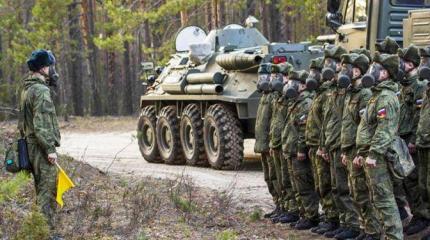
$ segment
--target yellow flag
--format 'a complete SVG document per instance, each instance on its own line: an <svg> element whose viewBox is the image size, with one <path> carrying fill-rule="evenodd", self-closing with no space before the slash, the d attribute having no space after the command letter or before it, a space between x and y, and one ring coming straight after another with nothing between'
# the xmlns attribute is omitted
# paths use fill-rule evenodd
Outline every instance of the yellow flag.
<svg viewBox="0 0 430 240"><path fill-rule="evenodd" d="M56 200L58 204L62 207L63 207L64 203L62 197L64 193L75 186L71 179L70 179L61 167L60 167L57 162L57 166L59 170L57 181L57 193Z"/></svg>

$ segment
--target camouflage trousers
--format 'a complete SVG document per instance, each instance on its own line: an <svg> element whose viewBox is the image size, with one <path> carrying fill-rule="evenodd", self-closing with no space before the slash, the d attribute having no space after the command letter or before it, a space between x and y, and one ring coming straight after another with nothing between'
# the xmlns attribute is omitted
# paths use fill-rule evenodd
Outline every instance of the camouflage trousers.
<svg viewBox="0 0 430 240"><path fill-rule="evenodd" d="M38 145L38 144L30 140L29 139L28 148L29 158L32 165L32 174L33 174L36 192L36 201L42 212L46 218L51 229L55 224L56 195L56 191L57 171L55 165L50 164L47 159L47 155Z"/></svg>
<svg viewBox="0 0 430 240"><path fill-rule="evenodd" d="M275 190L276 180L277 182L275 168L273 160L268 152L263 152L265 153L261 153L261 159L262 167L264 175L264 179L267 185L269 192L271 195L275 204L278 205L278 199L279 197L277 191Z"/></svg>
<svg viewBox="0 0 430 240"><path fill-rule="evenodd" d="M393 186L391 178L391 174L386 159L382 156L378 156L376 159L376 167L371 168L366 165L364 167L366 179L368 183L371 201L375 208L385 233L386 239L397 240L403 240L403 231L402 224L393 191Z"/></svg>
<svg viewBox="0 0 430 240"><path fill-rule="evenodd" d="M371 235L375 236L380 234L381 227L374 207L370 202L370 198L368 184L366 180L364 169L362 167L358 168L353 165L353 159L355 158L357 150L354 146L342 151L346 154L347 159L348 181L351 196L354 204L358 210L360 225L361 228L363 228L365 233Z"/></svg>
<svg viewBox="0 0 430 240"><path fill-rule="evenodd" d="M342 227L348 227L354 229L359 229L358 210L354 204L350 195L348 183L348 179L347 168L342 164L340 159L341 153L340 148L332 150L330 150L329 154L331 174L331 186L335 204L339 212L339 222Z"/></svg>
<svg viewBox="0 0 430 240"><path fill-rule="evenodd" d="M314 170L315 174L314 178L316 179L315 184L322 208L324 212L326 217L326 221L333 221L338 222L338 214L337 210L335 206L331 188L330 164L319 156L316 155L317 148L311 148L310 155L311 161L315 163L315 167Z"/></svg>
<svg viewBox="0 0 430 240"><path fill-rule="evenodd" d="M279 196L279 203L283 210L289 212L298 212L297 205L295 199L295 193L292 185L290 179L288 168L288 164L286 160L283 156L281 149L273 149L273 153L272 158L274 163L277 181L275 185L277 189Z"/></svg>
<svg viewBox="0 0 430 240"><path fill-rule="evenodd" d="M300 215L305 218L311 220L318 220L319 215L318 213L319 201L317 193L315 191L315 187L313 179L313 175L312 166L310 159L308 158L300 162L295 155L286 155L289 165L291 181L293 188L296 192L296 201L299 205Z"/></svg>
<svg viewBox="0 0 430 240"><path fill-rule="evenodd" d="M423 218L430 220L430 148L418 148L419 164L418 166L419 188L421 199L420 205L417 208L416 215Z"/></svg>

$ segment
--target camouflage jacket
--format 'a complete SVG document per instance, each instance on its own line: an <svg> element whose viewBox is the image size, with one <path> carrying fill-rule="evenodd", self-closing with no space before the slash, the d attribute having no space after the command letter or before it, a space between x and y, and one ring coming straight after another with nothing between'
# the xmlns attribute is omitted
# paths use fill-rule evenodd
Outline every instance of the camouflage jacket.
<svg viewBox="0 0 430 240"><path fill-rule="evenodd" d="M281 140L283 127L284 127L286 117L288 109L288 105L289 101L288 101L279 93L274 93L274 97L272 101L272 115L270 129L270 140L269 147L273 149L275 149L280 148L282 144Z"/></svg>
<svg viewBox="0 0 430 240"><path fill-rule="evenodd" d="M289 155L296 155L297 152L306 153L306 145L305 136L306 124L309 112L310 107L312 103L312 94L308 91L304 91L297 99L289 105L288 112L285 125L282 134L282 146L283 152Z"/></svg>
<svg viewBox="0 0 430 240"><path fill-rule="evenodd" d="M24 80L24 87L20 96L20 109L23 115L23 120L21 124L25 135L28 141L36 143L43 149L46 154L55 153L56 151L55 147L60 146L60 133L55 108L51 96L50 91L45 82L44 77L39 74L33 74Z"/></svg>
<svg viewBox="0 0 430 240"><path fill-rule="evenodd" d="M400 112L399 134L407 143L411 143L415 144L416 140L416 134L419 118L420 120L420 111L423 101L423 97L426 87L424 83L418 81L418 76L416 72L413 75L408 77L410 84L406 86L401 86L400 95L399 94Z"/></svg>
<svg viewBox="0 0 430 240"><path fill-rule="evenodd" d="M318 147L320 144L320 137L322 125L324 108L327 99L327 95L330 91L330 87L332 83L327 82L322 84L322 86L316 91L315 96L309 110L308 119L307 117L305 136L307 146L311 146Z"/></svg>
<svg viewBox="0 0 430 240"><path fill-rule="evenodd" d="M328 99L326 102L325 107L324 118L322 126L322 130L320 140L322 146L328 150L332 150L341 147L341 137L342 117L345 97L346 95L346 89L342 89L333 84L332 89L330 93L328 93Z"/></svg>
<svg viewBox="0 0 430 240"><path fill-rule="evenodd" d="M271 121L272 111L272 107L273 93L264 93L260 99L257 111L255 127L255 140L256 138L254 149L255 153L260 153L269 151L269 134Z"/></svg>
<svg viewBox="0 0 430 240"><path fill-rule="evenodd" d="M377 86L372 88L372 97L369 99L368 104L359 124L357 132L356 144L358 150L357 154L361 156L368 156L374 159L378 156L384 156L398 132L400 105L396 93L398 89L397 85L391 80L380 82Z"/></svg>
<svg viewBox="0 0 430 240"><path fill-rule="evenodd" d="M416 133L416 144L418 147L425 148L430 148L430 87L428 87L426 91L424 93L422 107L421 105L420 117Z"/></svg>
<svg viewBox="0 0 430 240"><path fill-rule="evenodd" d="M345 149L355 145L357 130L361 117L365 110L366 105L372 94L371 89L365 88L357 87L359 88L352 88L348 89L346 95L345 99L342 119L341 136L341 148Z"/></svg>

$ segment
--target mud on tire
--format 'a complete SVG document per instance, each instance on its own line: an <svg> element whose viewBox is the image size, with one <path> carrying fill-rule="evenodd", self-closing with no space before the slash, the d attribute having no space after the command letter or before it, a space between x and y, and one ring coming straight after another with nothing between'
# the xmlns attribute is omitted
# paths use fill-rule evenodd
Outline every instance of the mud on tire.
<svg viewBox="0 0 430 240"><path fill-rule="evenodd" d="M234 113L225 106L221 104L215 104L209 107L205 115L203 130L205 150L209 163L213 168L218 169L230 170L237 169L242 165L243 159L243 152L244 148L243 143L243 134L240 123Z"/></svg>
<svg viewBox="0 0 430 240"><path fill-rule="evenodd" d="M185 164L185 158L183 157L183 153L180 141L179 132L179 123L176 114L176 106L167 106L162 108L158 117L156 127L157 130L156 133L157 142L160 155L164 162L168 164Z"/></svg>
<svg viewBox="0 0 430 240"><path fill-rule="evenodd" d="M142 155L147 162L154 163L159 163L163 162L160 157L157 144L156 137L156 114L154 106L147 106L142 109L138 122L137 134L139 149Z"/></svg>
<svg viewBox="0 0 430 240"><path fill-rule="evenodd" d="M182 114L180 125L180 135L181 143L185 159L187 164L193 166L207 166L209 165L206 157L204 145L203 134L203 122L201 118L201 114L199 108L196 104L188 104L185 108Z"/></svg>

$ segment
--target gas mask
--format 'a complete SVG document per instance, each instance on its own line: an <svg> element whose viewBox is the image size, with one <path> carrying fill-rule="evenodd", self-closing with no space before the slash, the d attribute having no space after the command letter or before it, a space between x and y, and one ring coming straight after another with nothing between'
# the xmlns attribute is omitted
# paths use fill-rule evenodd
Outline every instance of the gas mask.
<svg viewBox="0 0 430 240"><path fill-rule="evenodd" d="M377 84L377 81L379 81L380 75L381 70L383 70L383 67L378 63L373 63L370 67L367 73L363 76L362 81L362 86L366 88L369 88Z"/></svg>
<svg viewBox="0 0 430 240"><path fill-rule="evenodd" d="M311 67L310 72L308 77L306 80L306 87L311 91L316 90L318 87L320 83L321 79L321 74L319 70L312 68Z"/></svg>
<svg viewBox="0 0 430 240"><path fill-rule="evenodd" d="M342 68L340 72L337 80L337 84L339 88L346 88L351 84L352 80L356 80L354 79L353 78L353 66L350 64L343 64Z"/></svg>
<svg viewBox="0 0 430 240"><path fill-rule="evenodd" d="M49 86L55 87L59 86L58 85L59 74L56 72L55 65L51 65L50 67L49 65L48 79L47 81Z"/></svg>
<svg viewBox="0 0 430 240"><path fill-rule="evenodd" d="M322 78L324 81L328 81L333 79L335 76L337 68L336 69L337 61L331 58L326 58L324 61L324 67L322 70Z"/></svg>
<svg viewBox="0 0 430 240"><path fill-rule="evenodd" d="M260 92L266 93L270 91L269 85L270 79L270 75L268 74L261 74L260 73L259 78L257 85L257 90Z"/></svg>
<svg viewBox="0 0 430 240"><path fill-rule="evenodd" d="M425 79L430 80L430 57L423 57L422 56L421 61L419 68L419 73L420 79L424 80Z"/></svg>
<svg viewBox="0 0 430 240"><path fill-rule="evenodd" d="M398 72L397 77L397 81L399 81L402 85L406 85L410 82L406 80L406 72L405 61L401 58L400 57Z"/></svg>
<svg viewBox="0 0 430 240"><path fill-rule="evenodd" d="M283 81L283 77L282 74L277 74L276 76L271 78L271 80L269 84L269 88L271 91L275 91L281 93L282 93L284 85Z"/></svg>
<svg viewBox="0 0 430 240"><path fill-rule="evenodd" d="M283 89L283 93L284 97L288 99L292 99L298 97L299 95L299 84L300 82L296 80L292 80L290 79L286 85L285 85Z"/></svg>

